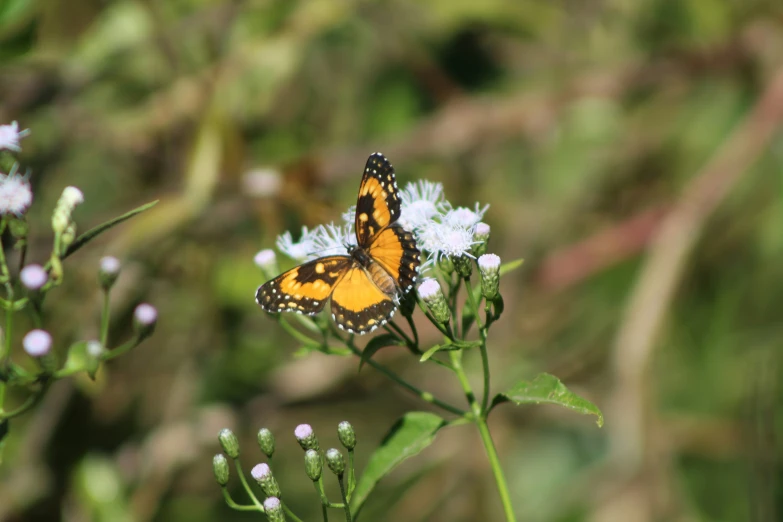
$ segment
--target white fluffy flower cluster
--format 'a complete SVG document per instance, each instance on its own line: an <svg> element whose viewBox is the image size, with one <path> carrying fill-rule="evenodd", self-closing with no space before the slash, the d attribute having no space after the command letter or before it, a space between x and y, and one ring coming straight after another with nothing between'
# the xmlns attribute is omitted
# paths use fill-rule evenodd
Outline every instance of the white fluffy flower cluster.
<svg viewBox="0 0 783 522"><path fill-rule="evenodd" d="M476 238L477 224L487 228L481 221L489 205L482 207L477 203L473 209L462 207L454 207L445 199L442 184L424 180L420 180L409 184L399 192L401 203L401 216L398 222L406 229L413 233L419 247L425 253L427 260L425 266L445 257L475 256L471 254L472 246L479 242ZM311 230L303 226L300 239L295 242L291 233L286 232L277 238L276 244L279 250L298 262L310 260L326 255L346 254L350 247L356 245L356 237L353 230L355 211L355 207L351 207L342 216L342 223L336 224L321 225Z"/></svg>
<svg viewBox="0 0 783 522"><path fill-rule="evenodd" d="M19 216L25 213L32 203L33 198L28 175L19 175L16 171L16 165L7 176L0 173L0 214L11 214Z"/></svg>

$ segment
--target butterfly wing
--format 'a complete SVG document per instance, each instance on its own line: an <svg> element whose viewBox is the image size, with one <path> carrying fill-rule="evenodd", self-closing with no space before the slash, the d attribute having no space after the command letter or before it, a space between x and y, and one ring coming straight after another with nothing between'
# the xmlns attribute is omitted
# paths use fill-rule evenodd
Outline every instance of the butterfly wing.
<svg viewBox="0 0 783 522"><path fill-rule="evenodd" d="M276 312L291 311L309 315L313 315L323 309L327 300L353 263L350 256L327 256L308 262L293 268L259 287L256 293L256 301L266 312Z"/></svg>
<svg viewBox="0 0 783 522"><path fill-rule="evenodd" d="M336 285L332 294L331 303L332 316L339 327L352 333L363 334L370 332L383 325L393 316L396 309L396 305L393 300L373 283L365 269L357 265L353 265Z"/></svg>
<svg viewBox="0 0 783 522"><path fill-rule="evenodd" d="M362 176L356 208L355 228L358 244L363 247L367 246L375 235L400 217L401 209L401 202L398 192L394 169L388 160L380 153L373 153L368 159Z"/></svg>
<svg viewBox="0 0 783 522"><path fill-rule="evenodd" d="M380 264L388 274L392 276L401 290L407 293L412 287L416 280L420 262L420 253L412 234L403 229L400 225L393 224L376 235L367 249L368 253L374 261Z"/></svg>

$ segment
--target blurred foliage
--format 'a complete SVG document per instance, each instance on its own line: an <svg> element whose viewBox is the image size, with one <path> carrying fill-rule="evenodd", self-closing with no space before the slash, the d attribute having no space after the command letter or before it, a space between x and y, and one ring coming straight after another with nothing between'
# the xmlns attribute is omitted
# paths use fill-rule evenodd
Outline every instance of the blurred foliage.
<svg viewBox="0 0 783 522"><path fill-rule="evenodd" d="M499 408L491 418L520 519L541 521L620 520L779 520L783 509L781 342L783 338L783 140L777 132L706 223L681 279L645 375L646 409L654 428L639 440L619 440L613 429L625 414L608 403L618 392L615 339L652 237L665 214L756 104L770 78L783 64L783 5L777 0L491 1L187 0L3 0L0 4L0 123L16 120L33 133L24 139L21 160L33 173L35 200L29 216L33 230L45 230L55 201L66 184L81 187L87 199L75 217L83 230L154 198L159 205L108 233L68 259L70 276L46 310L61 337L90 338L80 325L98 314L97 259L108 253L126 263L112 303L115 317L127 319L140 299L154 303L161 315L156 334L138 350L104 368L95 382L62 383L37 412L16 422L0 474L0 520L168 521L249 520L225 507L209 468L219 428L232 426L249 449L261 425L278 435L276 474L287 500L310 521L320 516L291 430L302 421L314 425L326 447L336 444L336 425L346 418L357 428L359 468L395 418L418 405L369 368L356 374L357 361L291 357L296 349L251 299L262 279L251 258L280 232L337 218L353 200L363 160L376 149L390 157L402 182L420 178L442 181L452 203L488 202L493 250L506 259L525 257L526 267L500 281L507 307L491 352L495 391L543 370L552 373L606 412L606 429L596 430L592 420L551 407ZM500 507L476 438L446 429L434 446L398 469L366 503L367 520L498 520ZM460 392L422 374L401 348L375 355L456 404ZM642 444L647 463L630 478L606 463L616 444ZM43 262L50 237L32 237L28 259ZM247 469L263 456L248 449L243 455Z"/></svg>

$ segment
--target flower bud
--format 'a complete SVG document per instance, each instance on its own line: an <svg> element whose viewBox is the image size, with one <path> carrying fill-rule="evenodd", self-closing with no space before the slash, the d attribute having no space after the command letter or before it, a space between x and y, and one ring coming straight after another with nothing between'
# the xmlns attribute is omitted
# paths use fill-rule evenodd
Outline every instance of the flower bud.
<svg viewBox="0 0 783 522"><path fill-rule="evenodd" d="M157 321L157 311L151 304L143 303L138 305L134 311L134 331L139 341L140 341L150 336L154 331Z"/></svg>
<svg viewBox="0 0 783 522"><path fill-rule="evenodd" d="M104 256L100 261L98 277L101 287L104 291L108 291L113 285L117 279L121 268L121 263L116 257L110 256Z"/></svg>
<svg viewBox="0 0 783 522"><path fill-rule="evenodd" d="M470 277L472 273L473 264L474 260L467 255L461 255L459 256L455 256L452 260L455 270L460 277L465 278Z"/></svg>
<svg viewBox="0 0 783 522"><path fill-rule="evenodd" d="M230 458L235 459L239 457L239 445L238 440L234 433L229 428L224 428L219 433L218 438L223 450Z"/></svg>
<svg viewBox="0 0 783 522"><path fill-rule="evenodd" d="M279 498L273 496L266 499L263 504L266 516L269 522L285 522L285 515L283 510L282 503Z"/></svg>
<svg viewBox="0 0 783 522"><path fill-rule="evenodd" d="M223 454L216 454L213 458L213 470L215 478L217 482L221 487L225 487L227 485L229 478L229 466L227 460Z"/></svg>
<svg viewBox="0 0 783 522"><path fill-rule="evenodd" d="M96 340L87 341L85 350L86 354L86 364L85 368L90 378L94 380L99 367L100 366L101 358L106 351L100 342Z"/></svg>
<svg viewBox="0 0 783 522"><path fill-rule="evenodd" d="M454 269L454 265L452 261L449 257L444 255L438 261L438 265L442 273L446 275L453 273Z"/></svg>
<svg viewBox="0 0 783 522"><path fill-rule="evenodd" d="M338 426L338 438L340 442L347 450L351 451L355 448L356 444L356 438L354 429L352 425L347 421L341 421Z"/></svg>
<svg viewBox="0 0 783 522"><path fill-rule="evenodd" d="M48 280L48 273L40 265L32 264L33 265L28 265L23 268L20 273L20 278L22 285L29 290L34 291L40 290L45 285Z"/></svg>
<svg viewBox="0 0 783 522"><path fill-rule="evenodd" d="M62 250L60 254L63 255L69 246L75 241L76 237L76 226L74 222L70 222L62 233L61 236L60 245Z"/></svg>
<svg viewBox="0 0 783 522"><path fill-rule="evenodd" d="M75 187L70 186L65 188L55 207L52 219L52 225L53 229L56 234L64 234L71 223L71 215L76 206L84 202L84 197L81 191Z"/></svg>
<svg viewBox="0 0 783 522"><path fill-rule="evenodd" d="M317 481L321 478L323 467L323 462L320 454L318 451L310 449L305 452L305 470L308 477L313 481Z"/></svg>
<svg viewBox="0 0 783 522"><path fill-rule="evenodd" d="M315 433L311 426L307 424L300 424L295 429L294 433L297 440L304 451L311 449L319 451L320 449Z"/></svg>
<svg viewBox="0 0 783 522"><path fill-rule="evenodd" d="M28 237L29 227L28 222L24 216L20 217L16 217L12 214L8 222L9 230L13 237L18 240L24 240ZM29 204L26 199L20 206L17 202L19 208L26 210L24 203L27 203L27 207L32 201L32 196L29 197Z"/></svg>
<svg viewBox="0 0 783 522"><path fill-rule="evenodd" d="M499 280L500 257L494 254L485 254L479 257L478 262L479 269L481 276L481 286L482 294L488 301L492 301L498 296Z"/></svg>
<svg viewBox="0 0 783 522"><path fill-rule="evenodd" d="M330 448L332 449L327 450L325 454L327 465L332 472L339 477L341 477L345 470L345 461L343 456L341 452L335 448Z"/></svg>
<svg viewBox="0 0 783 522"><path fill-rule="evenodd" d="M52 337L47 331L40 329L34 329L27 333L23 339L23 348L28 355L36 359L43 370L49 373L55 371L57 364L56 355L51 351L52 345Z"/></svg>
<svg viewBox="0 0 783 522"><path fill-rule="evenodd" d="M269 497L280 497L281 493L279 485L273 475L271 469L267 463L260 463L253 467L251 471L251 475L258 483L261 487L265 495Z"/></svg>
<svg viewBox="0 0 783 522"><path fill-rule="evenodd" d="M266 428L261 428L258 433L257 438L259 446L263 453L269 458L273 456L275 449L275 441L274 436L270 430Z"/></svg>
<svg viewBox="0 0 783 522"><path fill-rule="evenodd" d="M490 237L490 226L485 223L481 222L475 225L473 238L475 242L472 248L473 255L478 257L486 253L487 249L488 241Z"/></svg>
<svg viewBox="0 0 783 522"><path fill-rule="evenodd" d="M450 318L450 311L445 297L437 280L432 278L425 278L419 286L417 291L422 300L426 303L427 307L435 320L441 324L447 324Z"/></svg>
<svg viewBox="0 0 783 522"><path fill-rule="evenodd" d="M276 253L271 249L263 249L256 254L254 258L254 263L259 267L266 278L270 279L279 273L279 268L276 259Z"/></svg>

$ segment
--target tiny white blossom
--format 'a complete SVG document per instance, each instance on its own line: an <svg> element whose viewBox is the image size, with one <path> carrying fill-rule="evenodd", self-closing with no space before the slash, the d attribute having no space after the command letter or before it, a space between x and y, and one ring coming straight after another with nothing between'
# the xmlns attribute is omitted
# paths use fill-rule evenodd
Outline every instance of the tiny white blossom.
<svg viewBox="0 0 783 522"><path fill-rule="evenodd" d="M19 216L25 213L32 203L33 196L27 176L17 175L15 167L7 176L0 174L0 214L13 214Z"/></svg>
<svg viewBox="0 0 783 522"><path fill-rule="evenodd" d="M121 263L116 257L112 256L105 256L100 259L99 266L100 271L108 275L117 275L120 271L121 267Z"/></svg>
<svg viewBox="0 0 783 522"><path fill-rule="evenodd" d="M283 234L277 237L276 244L277 248L289 257L297 261L304 261L310 256L315 249L313 239L314 231L308 231L307 227L302 227L302 234L299 242L294 242L291 233L287 231Z"/></svg>
<svg viewBox="0 0 783 522"><path fill-rule="evenodd" d="M351 205L347 211L343 213L341 217L345 223L351 225L355 224L356 205Z"/></svg>
<svg viewBox="0 0 783 522"><path fill-rule="evenodd" d="M299 424L295 429L294 434L296 439L301 441L310 437L314 436L314 431L309 424Z"/></svg>
<svg viewBox="0 0 783 522"><path fill-rule="evenodd" d="M443 193L443 184L424 180L420 180L408 184L399 194L401 202L401 216L399 222L405 229L414 230L425 225L435 217L440 215L446 204Z"/></svg>
<svg viewBox="0 0 783 522"><path fill-rule="evenodd" d="M157 320L157 310L151 304L143 303L138 305L134 311L134 318L142 325L148 326L154 324Z"/></svg>
<svg viewBox="0 0 783 522"><path fill-rule="evenodd" d="M72 186L67 186L64 190L61 196L60 201L65 205L72 209L84 202L84 196L81 190L76 187Z"/></svg>
<svg viewBox="0 0 783 522"><path fill-rule="evenodd" d="M43 287L48 280L48 275L45 269L36 263L31 265L28 265L23 268L20 273L20 280L25 287L30 290L37 290Z"/></svg>
<svg viewBox="0 0 783 522"><path fill-rule="evenodd" d="M23 339L23 346L25 351L32 357L41 357L49 353L52 345L52 337L46 330L36 329L27 333Z"/></svg>
<svg viewBox="0 0 783 522"><path fill-rule="evenodd" d="M476 224L474 231L474 235L477 240L485 240L490 237L491 228L488 224L481 222Z"/></svg>
<svg viewBox="0 0 783 522"><path fill-rule="evenodd" d="M477 242L473 238L473 233L471 229L463 226L455 226L442 223L433 222L422 228L417 235L418 244L420 248L429 254L428 263L436 261L443 257L459 257L464 256L473 257L470 253L471 246Z"/></svg>
<svg viewBox="0 0 783 522"><path fill-rule="evenodd" d="M267 512L273 512L281 509L281 502L279 498L275 497L269 497L264 500L263 504L264 508Z"/></svg>
<svg viewBox="0 0 783 522"><path fill-rule="evenodd" d="M260 268L264 269L275 266L276 260L276 256L275 252L271 249L263 249L256 254L254 258L254 263Z"/></svg>
<svg viewBox="0 0 783 522"><path fill-rule="evenodd" d="M272 168L260 168L247 171L242 178L242 188L248 195L259 197L272 197L277 195L281 190L283 185L283 181L279 171Z"/></svg>
<svg viewBox="0 0 783 522"><path fill-rule="evenodd" d="M271 470L268 464L264 463L260 463L253 467L251 471L251 475L255 480L259 481L271 475Z"/></svg>
<svg viewBox="0 0 783 522"><path fill-rule="evenodd" d="M16 152L20 152L21 148L19 143L20 139L28 135L30 131L26 129L21 131L20 132L18 122L14 121L10 124L4 125L0 125L0 150L5 149Z"/></svg>
<svg viewBox="0 0 783 522"><path fill-rule="evenodd" d="M489 206L487 204L481 209L477 203L474 210L464 207L459 207L448 211L443 218L444 223L454 226L460 226L469 228L475 226L480 222Z"/></svg>
<svg viewBox="0 0 783 522"><path fill-rule="evenodd" d="M442 292L440 285L436 279L432 278L424 278L422 282L417 289L419 296L425 301L433 298Z"/></svg>
<svg viewBox="0 0 783 522"><path fill-rule="evenodd" d="M100 341L95 340L91 340L86 343L86 350L89 355L93 357L99 357L104 352L104 348Z"/></svg>
<svg viewBox="0 0 783 522"><path fill-rule="evenodd" d="M486 272L498 272L501 262L500 257L495 254L490 254L481 255L478 259L478 265L481 271Z"/></svg>
<svg viewBox="0 0 783 522"><path fill-rule="evenodd" d="M353 225L349 224L345 224L340 226L331 223L326 225L320 225L314 229L313 239L314 249L310 254L309 258L314 259L326 255L330 255L347 254L349 247L357 244L356 236L353 230Z"/></svg>

